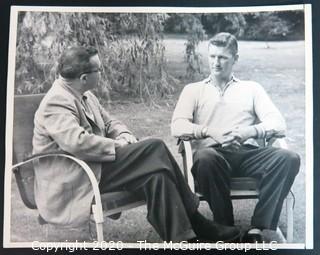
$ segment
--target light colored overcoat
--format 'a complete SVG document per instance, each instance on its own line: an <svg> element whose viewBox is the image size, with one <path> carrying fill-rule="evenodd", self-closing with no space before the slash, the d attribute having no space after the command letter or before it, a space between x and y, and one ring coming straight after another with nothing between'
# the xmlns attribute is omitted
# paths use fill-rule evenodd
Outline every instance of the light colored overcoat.
<svg viewBox="0 0 320 255"><path fill-rule="evenodd" d="M63 79L59 78L54 83L52 87L44 97L35 115L34 124L33 149L33 153L44 153L54 151L63 151L71 154L80 159L84 160L92 169L99 182L101 175L101 162L112 161L116 158L114 139L120 134L124 132L130 132L125 125L110 116L100 104L98 100L91 92L87 91L82 95L77 91L71 88ZM38 209L40 214L43 219L52 224L66 225L71 226L80 226L89 219L93 193L89 179L77 164L68 159L57 157L50 157L40 160L35 165L35 197ZM81 102L83 96L85 94L87 103L92 112L90 115Z"/></svg>

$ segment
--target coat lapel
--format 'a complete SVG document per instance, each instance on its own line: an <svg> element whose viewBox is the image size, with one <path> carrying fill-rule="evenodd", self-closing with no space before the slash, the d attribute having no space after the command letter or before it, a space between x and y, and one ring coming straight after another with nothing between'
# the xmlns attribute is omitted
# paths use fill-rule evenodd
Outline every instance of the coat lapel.
<svg viewBox="0 0 320 255"><path fill-rule="evenodd" d="M91 124L98 128L99 128L100 132L104 129L104 123L101 117L101 115L98 106L91 100L90 96L88 96L86 102L89 109L89 111L85 109L83 105L82 105L84 113L85 113L86 117Z"/></svg>

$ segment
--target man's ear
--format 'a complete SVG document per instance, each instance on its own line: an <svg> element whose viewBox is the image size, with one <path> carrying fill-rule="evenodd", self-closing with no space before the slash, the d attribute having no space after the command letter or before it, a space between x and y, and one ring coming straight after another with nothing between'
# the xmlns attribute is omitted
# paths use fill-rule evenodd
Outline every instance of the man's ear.
<svg viewBox="0 0 320 255"><path fill-rule="evenodd" d="M236 64L237 60L238 62L239 56L237 53L234 57L235 61Z"/></svg>
<svg viewBox="0 0 320 255"><path fill-rule="evenodd" d="M85 83L87 80L87 75L86 74L82 74L79 79L80 79L81 83Z"/></svg>

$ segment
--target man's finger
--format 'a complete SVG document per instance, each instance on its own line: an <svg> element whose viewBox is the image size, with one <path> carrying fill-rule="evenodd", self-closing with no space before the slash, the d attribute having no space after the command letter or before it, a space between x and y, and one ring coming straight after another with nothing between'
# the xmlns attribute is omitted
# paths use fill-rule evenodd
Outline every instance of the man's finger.
<svg viewBox="0 0 320 255"><path fill-rule="evenodd" d="M241 140L242 139L242 135L240 133L236 132L234 132L233 135L236 139L240 139Z"/></svg>
<svg viewBox="0 0 320 255"><path fill-rule="evenodd" d="M234 141L236 138L236 137L232 135L233 136L230 135L228 136L226 136L223 141L222 144L230 143Z"/></svg>
<svg viewBox="0 0 320 255"><path fill-rule="evenodd" d="M135 143L137 141L135 137L135 136L128 134L125 136L125 139L130 143Z"/></svg>
<svg viewBox="0 0 320 255"><path fill-rule="evenodd" d="M232 142L233 145L239 148L241 145L239 141L236 140Z"/></svg>
<svg viewBox="0 0 320 255"><path fill-rule="evenodd" d="M133 136L131 136L130 139L130 143L136 143L137 141L137 139Z"/></svg>
<svg viewBox="0 0 320 255"><path fill-rule="evenodd" d="M229 131L228 131L224 133L223 132L223 136L224 136L228 135L232 133L232 130L231 130Z"/></svg>

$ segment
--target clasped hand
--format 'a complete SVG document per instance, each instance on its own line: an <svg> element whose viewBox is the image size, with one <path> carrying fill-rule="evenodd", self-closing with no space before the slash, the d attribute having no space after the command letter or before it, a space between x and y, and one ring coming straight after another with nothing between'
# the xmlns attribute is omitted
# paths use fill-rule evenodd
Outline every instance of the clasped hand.
<svg viewBox="0 0 320 255"><path fill-rule="evenodd" d="M120 134L120 135L116 137L115 142L115 146L118 147L122 147L128 144L134 143L138 142L137 141L136 137L131 134L127 133L124 133Z"/></svg>
<svg viewBox="0 0 320 255"><path fill-rule="evenodd" d="M227 131L222 131L218 129L212 128L208 128L207 134L224 147L232 147L239 148L243 142L244 142L250 138L256 136L256 132L255 128L251 126L246 126L248 127L237 127L231 130Z"/></svg>

